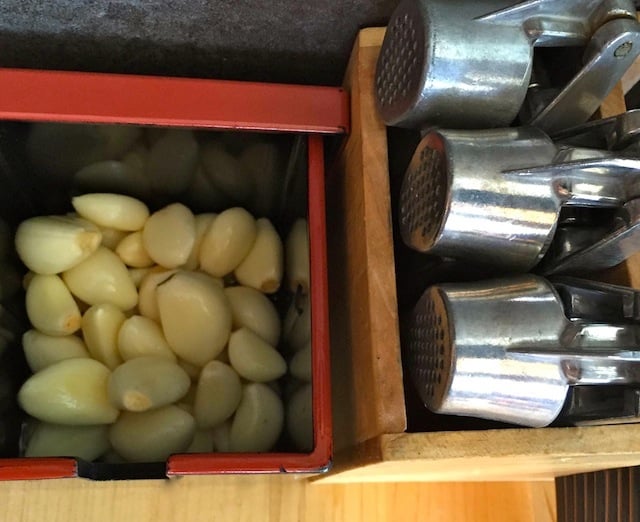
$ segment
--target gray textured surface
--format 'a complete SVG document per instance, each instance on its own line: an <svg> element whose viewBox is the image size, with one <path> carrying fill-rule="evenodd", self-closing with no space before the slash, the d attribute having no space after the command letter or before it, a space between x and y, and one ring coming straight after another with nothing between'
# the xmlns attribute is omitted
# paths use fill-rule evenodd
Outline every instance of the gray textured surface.
<svg viewBox="0 0 640 522"><path fill-rule="evenodd" d="M219 0L121 0L117 1L59 0L0 0L0 66L138 73L323 84L339 84L357 31L361 27L383 25L399 0L330 0L318 1L274 0L270 2Z"/></svg>

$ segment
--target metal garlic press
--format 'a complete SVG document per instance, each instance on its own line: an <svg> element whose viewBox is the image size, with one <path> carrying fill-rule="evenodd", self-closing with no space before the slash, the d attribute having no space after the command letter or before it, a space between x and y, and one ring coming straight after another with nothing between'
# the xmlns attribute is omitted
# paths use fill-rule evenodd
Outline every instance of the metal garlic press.
<svg viewBox="0 0 640 522"><path fill-rule="evenodd" d="M539 269L544 273L580 273L603 269L620 263L640 248L640 155L637 150L637 137L640 126L640 111L631 111L620 116L577 127L553 140L543 131L532 126L478 131L466 130L431 130L420 142L405 173L400 194L399 216L402 238L408 246L420 252L468 261L502 271L526 272L544 260Z"/></svg>
<svg viewBox="0 0 640 522"><path fill-rule="evenodd" d="M529 108L528 123L552 133L587 121L640 53L640 25L637 21L634 2L630 0L529 0L518 2L498 0L403 0L392 15L386 32L376 69L375 94L380 114L387 124L413 128L435 125L462 129L503 127L512 124L524 104ZM541 92L539 79L532 77L534 47L565 47L584 46L583 66L560 92ZM533 98L524 103L527 96Z"/></svg>
<svg viewBox="0 0 640 522"><path fill-rule="evenodd" d="M640 294L628 288L571 278L546 279L532 274L473 283L455 283L435 285L427 289L416 305L409 320L404 348L407 368L426 408L436 413L477 417L535 427L547 426L561 413L571 387L587 385L640 385L640 327L638 323ZM573 408L573 416L585 417L586 405Z"/></svg>

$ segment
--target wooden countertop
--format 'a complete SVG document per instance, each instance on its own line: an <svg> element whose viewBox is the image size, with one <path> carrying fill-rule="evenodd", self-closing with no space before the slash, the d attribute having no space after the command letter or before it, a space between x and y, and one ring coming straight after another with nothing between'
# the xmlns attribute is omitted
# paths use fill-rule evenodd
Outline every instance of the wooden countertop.
<svg viewBox="0 0 640 522"><path fill-rule="evenodd" d="M207 477L186 477L164 481L93 482L81 479L10 482L0 483L0 520L10 522L83 522L122 521L151 522L198 521L237 522L250 521L273 522L312 522L439 521L544 522L555 521L555 490L553 481L501 483L396 483L332 485L315 484L294 476L211 476Z"/></svg>

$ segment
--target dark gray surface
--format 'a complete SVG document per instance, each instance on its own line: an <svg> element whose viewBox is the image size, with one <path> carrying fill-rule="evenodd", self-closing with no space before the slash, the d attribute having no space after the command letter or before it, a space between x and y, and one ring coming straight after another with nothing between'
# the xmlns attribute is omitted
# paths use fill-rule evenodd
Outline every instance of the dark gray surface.
<svg viewBox="0 0 640 522"><path fill-rule="evenodd" d="M0 66L135 73L336 85L341 82L352 44L359 28L384 24L399 0L326 0L318 2L300 0L245 1L219 0L124 0L116 1L60 0L0 0Z"/></svg>

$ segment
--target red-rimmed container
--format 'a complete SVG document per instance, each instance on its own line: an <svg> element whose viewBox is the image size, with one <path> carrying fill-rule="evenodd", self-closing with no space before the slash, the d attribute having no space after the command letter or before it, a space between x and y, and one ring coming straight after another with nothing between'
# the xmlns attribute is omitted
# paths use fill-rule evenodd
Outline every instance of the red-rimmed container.
<svg viewBox="0 0 640 522"><path fill-rule="evenodd" d="M0 480L59 478L80 476L99 479L144 478L193 474L240 473L323 472L330 466L332 454L332 437L327 272L326 267L325 184L323 134L345 133L348 129L348 95L340 88L301 86L224 81L68 72L0 69L0 120L27 122L36 121L75 123L112 123L248 131L280 132L304 134L306 138L311 289L312 395L314 449L309 453L282 452L266 453L222 453L173 455L162 465L111 465L105 468L71 458L0 458Z"/></svg>

